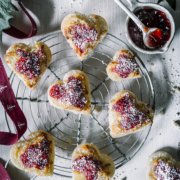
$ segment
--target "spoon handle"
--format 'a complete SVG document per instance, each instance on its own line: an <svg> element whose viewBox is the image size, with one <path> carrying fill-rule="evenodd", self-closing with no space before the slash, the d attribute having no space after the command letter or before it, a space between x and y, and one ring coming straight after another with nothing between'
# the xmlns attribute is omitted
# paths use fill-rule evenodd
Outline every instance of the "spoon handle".
<svg viewBox="0 0 180 180"><path fill-rule="evenodd" d="M140 3L136 0L126 0L130 5L132 8Z"/></svg>
<svg viewBox="0 0 180 180"><path fill-rule="evenodd" d="M126 7L121 0L114 0L118 6L122 8L127 14L137 25L142 31L145 31L143 30L147 28L145 26L137 17L137 16Z"/></svg>

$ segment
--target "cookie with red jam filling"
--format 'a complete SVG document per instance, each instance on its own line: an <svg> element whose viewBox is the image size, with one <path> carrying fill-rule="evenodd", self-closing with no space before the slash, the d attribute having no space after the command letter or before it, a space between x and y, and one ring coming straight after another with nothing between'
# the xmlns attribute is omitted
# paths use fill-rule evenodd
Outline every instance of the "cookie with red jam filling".
<svg viewBox="0 0 180 180"><path fill-rule="evenodd" d="M56 82L49 87L48 92L48 98L50 102L51 105L57 108L71 111L75 113L89 114L91 110L91 98L89 85L89 81L87 75L83 72L79 70L72 70L65 74L65 75L63 79Z"/></svg>
<svg viewBox="0 0 180 180"><path fill-rule="evenodd" d="M35 132L34 132L29 135L26 140L22 141L20 141L14 145L12 147L10 153L10 157L13 164L18 168L26 172L34 174L40 176L49 176L53 174L54 164L54 158L55 154L54 149L54 140L51 135L44 131L40 130Z"/></svg>
<svg viewBox="0 0 180 180"><path fill-rule="evenodd" d="M148 173L149 180L179 180L180 178L180 162L173 158L169 153L163 151L159 151L154 153L153 153L150 158L150 162L149 175Z"/></svg>
<svg viewBox="0 0 180 180"><path fill-rule="evenodd" d="M74 13L66 16L63 20L61 24L61 29L64 36L70 45L73 49L80 60L85 60L93 51L106 35L108 31L108 27L107 23L103 17L97 15L91 14L93 15L87 15L79 13Z"/></svg>
<svg viewBox="0 0 180 180"><path fill-rule="evenodd" d="M6 52L5 59L5 60L8 65L17 76L23 81L26 86L33 89L37 84L41 78L41 77L45 72L51 61L52 57L51 52L49 48L45 43L41 42L35 42L34 46L27 45L23 43L18 43L11 46L9 48Z"/></svg>
<svg viewBox="0 0 180 180"><path fill-rule="evenodd" d="M100 152L96 146L92 144L81 144L83 145L79 145L74 151L72 155L72 164L73 180L97 180L104 179L109 180L113 175L115 170L114 168L114 164L111 158L105 154L100 153Z"/></svg>
<svg viewBox="0 0 180 180"><path fill-rule="evenodd" d="M122 90L124 91L119 92L114 95L110 101L109 106L109 121L110 133L112 137L116 138L124 136L141 130L145 127L152 124L153 120L153 110L143 102L139 101L135 95L135 94L127 90Z"/></svg>
<svg viewBox="0 0 180 180"><path fill-rule="evenodd" d="M128 79L137 78L141 77L140 70L139 71L139 66L136 61L135 58L135 56L131 51L124 49L116 52L114 56L112 61L108 64L106 70L109 78L114 81L119 81L124 79Z"/></svg>

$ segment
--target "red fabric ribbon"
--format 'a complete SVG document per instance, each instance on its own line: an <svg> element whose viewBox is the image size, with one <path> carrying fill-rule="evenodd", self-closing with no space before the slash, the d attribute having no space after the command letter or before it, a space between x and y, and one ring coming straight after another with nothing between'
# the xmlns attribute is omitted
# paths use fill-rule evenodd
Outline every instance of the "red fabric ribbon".
<svg viewBox="0 0 180 180"><path fill-rule="evenodd" d="M17 142L19 138L23 135L27 128L27 122L25 117L17 102L14 94L12 89L7 75L1 59L0 60L0 100L5 110L11 119L15 126L16 131L16 135L15 133L5 132L0 131L0 144L5 145L11 145ZM29 33L27 34L23 32L15 27L11 25L9 29L4 30L3 32L7 33L7 34L16 38L22 39L34 36L37 32L37 26L34 20L28 12L21 1L18 1L18 3L21 8L29 19L31 23L31 29ZM0 162L0 180L11 180L6 170Z"/></svg>
<svg viewBox="0 0 180 180"><path fill-rule="evenodd" d="M0 144L5 145L11 145L17 142L19 138L23 135L27 128L27 122L25 117L23 113L18 104L12 89L8 78L4 67L1 58L0 60L0 100L5 110L11 119L15 126L16 132L17 132L16 134L8 132L1 132L0 130Z"/></svg>
<svg viewBox="0 0 180 180"><path fill-rule="evenodd" d="M18 1L18 3L20 7L24 12L29 19L31 24L31 29L29 33L27 34L22 31L11 25L9 29L3 30L3 32L7 33L7 34L16 38L22 39L31 37L35 35L36 35L37 31L37 26L34 20L28 12L25 7L21 1Z"/></svg>
<svg viewBox="0 0 180 180"><path fill-rule="evenodd" d="M8 174L6 170L0 162L0 180L11 180L11 179Z"/></svg>

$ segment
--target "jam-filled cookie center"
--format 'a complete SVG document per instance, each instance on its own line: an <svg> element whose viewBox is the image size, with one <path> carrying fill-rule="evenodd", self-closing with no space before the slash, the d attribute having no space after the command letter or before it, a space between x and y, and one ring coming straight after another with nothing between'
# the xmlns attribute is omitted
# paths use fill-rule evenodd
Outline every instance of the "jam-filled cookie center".
<svg viewBox="0 0 180 180"><path fill-rule="evenodd" d="M71 76L72 77L69 77L66 83L62 84L55 84L50 90L50 96L61 101L61 102L66 104L68 105L72 105L76 107L81 108L85 107L88 101L86 96L84 95L87 94L87 90L82 79Z"/></svg>
<svg viewBox="0 0 180 180"><path fill-rule="evenodd" d="M82 157L75 159L72 164L72 169L73 171L77 171L82 173L86 176L86 180L93 180L97 179L97 175L99 170L101 169L101 165L100 161L96 160L95 161L92 157L88 156L82 156Z"/></svg>
<svg viewBox="0 0 180 180"><path fill-rule="evenodd" d="M76 25L71 27L70 29L70 33L72 37L72 41L77 48L82 52L80 53L83 53L91 42L97 41L98 37L98 34L96 30L95 29L88 26L84 24L79 24L81 25Z"/></svg>
<svg viewBox="0 0 180 180"><path fill-rule="evenodd" d="M129 130L141 125L145 122L148 121L146 122L150 121L150 118L148 117L149 111L147 108L141 108L137 103L135 99L128 94L125 94L122 98L117 101L113 106L113 108L115 111L120 113L121 117L121 122L120 120L121 127L127 130Z"/></svg>
<svg viewBox="0 0 180 180"><path fill-rule="evenodd" d="M37 50L32 52L28 52L24 50L20 49L18 49L17 48L16 53L19 58L19 59L15 64L15 70L20 73L24 75L29 79L37 78L40 75L41 71L41 60L46 58L45 53L44 55L43 47L41 47L41 48Z"/></svg>
<svg viewBox="0 0 180 180"><path fill-rule="evenodd" d="M157 164L154 169L155 174L157 178L157 180L176 180L180 179L180 169L177 168L171 165L163 160L159 160Z"/></svg>
<svg viewBox="0 0 180 180"><path fill-rule="evenodd" d="M37 144L33 144L28 147L23 154L21 154L20 158L24 166L28 168L33 168L33 167L41 170L45 168L49 163L50 146L51 142L45 138L46 139L44 139L38 143Z"/></svg>
<svg viewBox="0 0 180 180"><path fill-rule="evenodd" d="M116 61L117 61L117 62L116 66L111 70L116 73L121 77L124 78L126 78L133 72L137 72L139 71L139 67L134 58L135 57L128 57L130 56L123 54L125 55L119 55L119 56Z"/></svg>

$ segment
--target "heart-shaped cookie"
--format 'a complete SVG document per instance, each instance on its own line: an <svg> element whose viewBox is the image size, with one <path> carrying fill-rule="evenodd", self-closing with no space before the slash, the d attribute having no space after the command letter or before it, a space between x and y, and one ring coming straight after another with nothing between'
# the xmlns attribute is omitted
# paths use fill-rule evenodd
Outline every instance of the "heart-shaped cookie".
<svg viewBox="0 0 180 180"><path fill-rule="evenodd" d="M136 132L140 130L144 127L149 125L152 124L153 116L153 112L151 108L149 107L144 103L138 100L134 93L131 92L127 90L123 90L123 91L116 93L112 98L109 104L109 121L110 133L112 137L116 138L130 134Z"/></svg>
<svg viewBox="0 0 180 180"><path fill-rule="evenodd" d="M79 145L74 151L72 155L72 166L73 176L73 180L93 180L97 179L108 180L112 177L115 171L114 163L113 162L111 158L105 154L100 153L100 152L96 146L92 144L81 144L83 145Z"/></svg>
<svg viewBox="0 0 180 180"><path fill-rule="evenodd" d="M180 178L180 161L175 160L169 153L163 151L159 151L154 153L153 153L150 158L149 175L149 180L179 180Z"/></svg>
<svg viewBox="0 0 180 180"><path fill-rule="evenodd" d="M49 65L52 57L51 52L48 46L42 42L36 42L34 46L27 45L22 43L15 44L11 46L10 47L7 51L5 56L5 60L9 66L25 84L26 86L30 88L34 88Z"/></svg>
<svg viewBox="0 0 180 180"><path fill-rule="evenodd" d="M108 64L106 70L109 78L114 81L118 81L124 79L134 78L138 78L141 77L140 71L139 70L139 66L136 61L135 58L134 54L131 51L124 49L116 52L114 56L112 61Z"/></svg>
<svg viewBox="0 0 180 180"><path fill-rule="evenodd" d="M30 134L26 140L22 141L20 141L17 143L11 148L10 155L12 163L18 168L27 172L35 174L41 176L48 176L53 174L54 164L54 158L55 154L54 149L54 140L51 135L44 131L40 130Z"/></svg>
<svg viewBox="0 0 180 180"><path fill-rule="evenodd" d="M79 58L81 60L87 59L87 57L91 54L98 44L106 35L108 31L108 27L107 23L103 17L96 15L90 15L88 16L83 14L77 13L73 13L75 14L70 14L66 16L63 20L61 24L61 29L64 35L71 47L72 47Z"/></svg>
<svg viewBox="0 0 180 180"><path fill-rule="evenodd" d="M84 72L77 70L73 70L67 73L66 73L63 79L63 81L60 80L55 83L49 87L48 94L48 98L51 104L52 105L56 107L61 109L65 109L71 111L75 113L89 114L91 109L90 92L89 85L89 81L87 76Z"/></svg>

